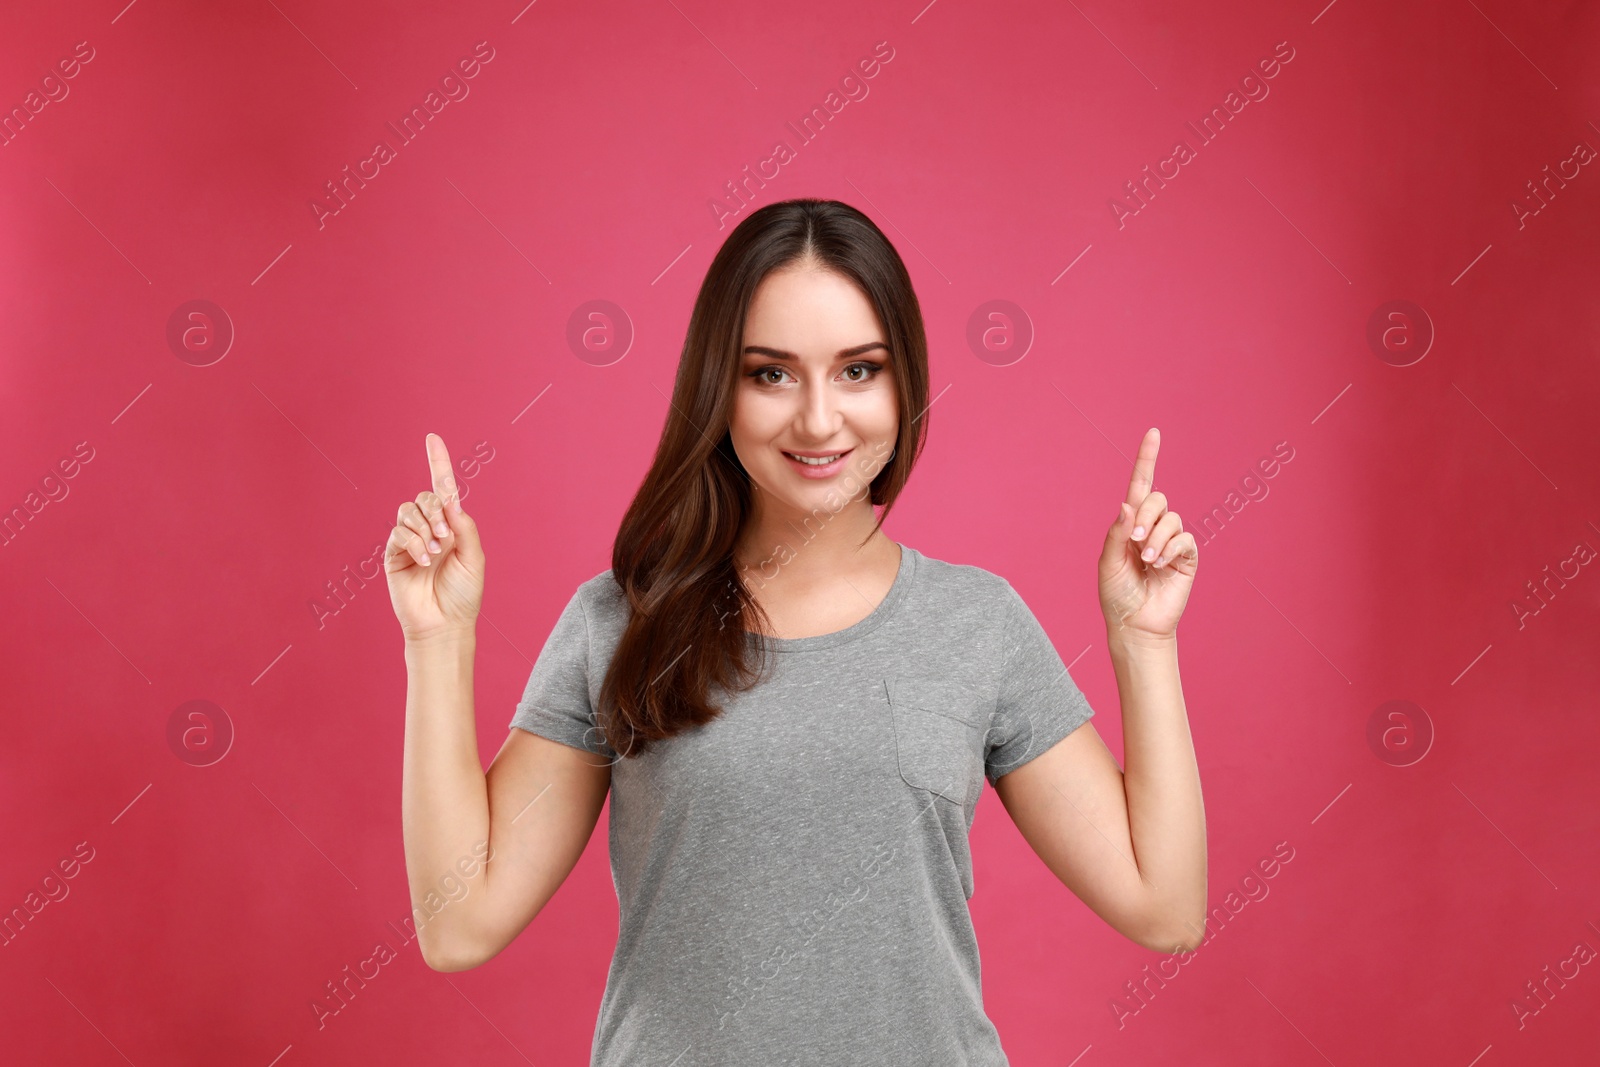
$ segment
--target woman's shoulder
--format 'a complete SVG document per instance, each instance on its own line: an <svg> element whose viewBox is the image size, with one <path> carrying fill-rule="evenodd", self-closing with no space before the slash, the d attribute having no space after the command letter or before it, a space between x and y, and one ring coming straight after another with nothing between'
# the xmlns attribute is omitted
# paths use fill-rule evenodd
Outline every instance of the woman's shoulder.
<svg viewBox="0 0 1600 1067"><path fill-rule="evenodd" d="M919 551L917 550L918 583L935 595L959 597L964 600L981 599L990 603L1004 602L1010 594L1014 595L1010 582L1003 576L980 565L956 562L933 557Z"/></svg>
<svg viewBox="0 0 1600 1067"><path fill-rule="evenodd" d="M624 594L610 567L594 576L579 583L573 597L581 602L586 612L603 614L620 609L625 600Z"/></svg>

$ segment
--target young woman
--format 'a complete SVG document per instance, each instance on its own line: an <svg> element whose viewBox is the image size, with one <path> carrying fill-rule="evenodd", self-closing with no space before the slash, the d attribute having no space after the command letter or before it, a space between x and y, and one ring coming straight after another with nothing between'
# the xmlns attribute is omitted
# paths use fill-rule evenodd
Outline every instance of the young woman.
<svg viewBox="0 0 1600 1067"><path fill-rule="evenodd" d="M1176 630L1197 566L1196 542L1152 485L1159 436L1148 431L1099 561L1099 594L1122 704L1127 768L1120 769L1091 724L1092 711L1038 621L1009 582L983 569L930 558L882 533L882 519L907 481L926 434L929 379L921 310L900 257L867 216L839 202L808 199L770 204L741 221L714 258L693 309L665 427L652 465L619 527L610 569L578 585L542 648L498 755L484 774L476 742L471 672L485 561L475 523L462 511L443 440L426 438L434 487L401 506L385 563L408 666L402 816L407 869L423 957L436 971L471 969L493 957L533 920L579 859L609 791L609 848L621 924L592 1046L593 1065L1006 1064L982 1000L978 951L967 905L974 888L967 835L985 779L1048 869L1117 931L1151 950L1184 951L1200 943L1205 914L1206 856L1201 790L1177 671Z"/></svg>

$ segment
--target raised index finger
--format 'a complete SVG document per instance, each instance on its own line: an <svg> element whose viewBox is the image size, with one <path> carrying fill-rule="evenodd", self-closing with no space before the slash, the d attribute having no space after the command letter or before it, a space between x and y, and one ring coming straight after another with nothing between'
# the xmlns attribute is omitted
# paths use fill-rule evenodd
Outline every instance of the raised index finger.
<svg viewBox="0 0 1600 1067"><path fill-rule="evenodd" d="M428 433L425 439L433 489L445 506L459 512L459 500L456 494L457 486L448 452L442 439L437 433Z"/></svg>
<svg viewBox="0 0 1600 1067"><path fill-rule="evenodd" d="M1127 495L1127 503L1136 508L1153 487L1155 464L1160 442L1159 428L1152 427L1145 434L1135 461Z"/></svg>

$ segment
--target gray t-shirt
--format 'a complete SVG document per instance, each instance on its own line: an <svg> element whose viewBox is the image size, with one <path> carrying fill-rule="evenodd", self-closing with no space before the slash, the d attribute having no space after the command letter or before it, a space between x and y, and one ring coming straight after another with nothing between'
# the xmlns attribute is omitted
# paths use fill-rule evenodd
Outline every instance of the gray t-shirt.
<svg viewBox="0 0 1600 1067"><path fill-rule="evenodd" d="M611 759L609 861L619 902L619 932L592 1044L591 1067L916 1064L920 1067L1003 1067L1008 1061L982 1002L979 954L967 902L974 889L968 834L983 785L1037 756L1093 717L1092 710L1036 618L1008 581L979 567L936 561L902 544L900 569L888 595L868 617L837 633L768 641L771 674L746 693L713 692L725 711L710 723L656 744L643 756L619 759L595 723L599 688L625 622L627 605L609 569L578 586L539 655L510 725Z"/></svg>

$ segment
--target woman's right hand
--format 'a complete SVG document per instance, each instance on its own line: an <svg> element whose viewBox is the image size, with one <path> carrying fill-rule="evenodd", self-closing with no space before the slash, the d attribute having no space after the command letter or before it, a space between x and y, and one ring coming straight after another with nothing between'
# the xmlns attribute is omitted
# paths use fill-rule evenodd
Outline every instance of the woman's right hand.
<svg viewBox="0 0 1600 1067"><path fill-rule="evenodd" d="M481 606L484 583L485 560L475 522L461 509L458 486L444 442L437 434L427 434L425 441L433 488L402 504L394 527L385 548L385 568L392 604L407 641L429 638L452 631L472 631Z"/></svg>

